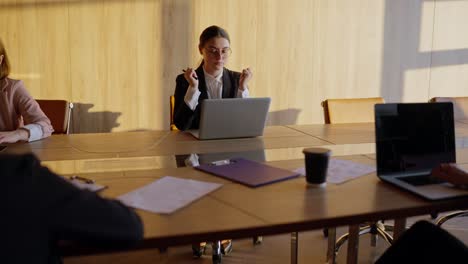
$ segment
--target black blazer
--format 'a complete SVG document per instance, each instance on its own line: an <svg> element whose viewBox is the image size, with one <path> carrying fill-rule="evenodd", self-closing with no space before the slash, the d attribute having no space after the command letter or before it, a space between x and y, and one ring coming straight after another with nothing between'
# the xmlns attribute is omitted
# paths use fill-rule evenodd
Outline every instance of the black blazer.
<svg viewBox="0 0 468 264"><path fill-rule="evenodd" d="M184 100L185 95L189 86L188 82L185 78L183 74L178 75L176 79L176 86L174 95L175 99L174 112L174 123L179 130L195 129L199 128L201 104L203 100L208 98L207 88L204 73L202 66L199 66L196 70L199 82L199 86L198 88L201 92L196 109L193 111L187 106ZM239 85L240 73L223 68L223 78L222 76L223 85L222 98L234 98L237 96Z"/></svg>
<svg viewBox="0 0 468 264"><path fill-rule="evenodd" d="M1 184L0 199L1 203L0 208L1 212L0 225L2 227L0 243L0 263L61 263L57 245L57 241L73 241L79 243L84 243L88 246L123 247L134 244L143 237L143 228L139 218L133 211L117 201L105 199L92 192L80 190L65 180L41 166L39 160L30 154L20 156L0 155L0 174Z"/></svg>

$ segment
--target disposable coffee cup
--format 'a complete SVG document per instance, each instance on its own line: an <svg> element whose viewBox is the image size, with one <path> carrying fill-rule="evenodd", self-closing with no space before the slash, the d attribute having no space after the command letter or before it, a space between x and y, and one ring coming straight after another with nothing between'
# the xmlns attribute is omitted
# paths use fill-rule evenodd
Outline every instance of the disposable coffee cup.
<svg viewBox="0 0 468 264"><path fill-rule="evenodd" d="M307 148L303 150L305 157L305 171L306 181L309 186L316 187L326 187L326 178L329 160L331 154L331 150L324 148Z"/></svg>

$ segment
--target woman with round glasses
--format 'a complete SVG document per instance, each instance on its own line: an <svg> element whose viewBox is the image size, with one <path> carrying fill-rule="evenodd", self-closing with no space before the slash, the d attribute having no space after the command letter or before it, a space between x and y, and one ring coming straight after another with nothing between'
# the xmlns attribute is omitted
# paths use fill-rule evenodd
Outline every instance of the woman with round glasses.
<svg viewBox="0 0 468 264"><path fill-rule="evenodd" d="M184 73L177 76L176 82L174 112L174 123L179 130L198 129L200 118L200 111L201 101L205 99L236 98L244 98L249 96L248 83L252 77L252 72L249 68L243 69L241 73L229 70L224 67L231 53L229 34L223 29L217 26L210 26L204 30L200 36L199 45L199 51L203 58L200 66L196 69L188 68L184 70Z"/></svg>
<svg viewBox="0 0 468 264"><path fill-rule="evenodd" d="M200 120L200 115L201 101L205 99L238 98L244 98L249 96L248 83L252 77L252 73L250 68L243 69L241 73L230 70L224 67L228 59L232 52L230 46L230 39L228 33L223 29L217 26L210 26L203 31L199 39L199 51L203 58L200 66L196 69L188 68L184 69L184 73L179 75L176 80L174 111L174 123L179 130L198 129ZM204 254L206 243L192 244L193 257L200 257ZM226 254L232 250L232 240L223 240L221 243L221 253ZM261 243L261 237L254 237L254 243ZM213 258L218 257L222 257L213 254Z"/></svg>

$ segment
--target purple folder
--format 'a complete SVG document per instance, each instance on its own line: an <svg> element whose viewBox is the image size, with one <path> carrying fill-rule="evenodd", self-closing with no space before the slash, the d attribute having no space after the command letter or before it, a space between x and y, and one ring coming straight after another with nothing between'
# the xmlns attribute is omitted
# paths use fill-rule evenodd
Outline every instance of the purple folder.
<svg viewBox="0 0 468 264"><path fill-rule="evenodd" d="M203 171L252 187L257 187L293 178L299 176L299 174L291 171L274 167L258 162L240 158L232 159L214 162L207 164L202 164L194 168Z"/></svg>

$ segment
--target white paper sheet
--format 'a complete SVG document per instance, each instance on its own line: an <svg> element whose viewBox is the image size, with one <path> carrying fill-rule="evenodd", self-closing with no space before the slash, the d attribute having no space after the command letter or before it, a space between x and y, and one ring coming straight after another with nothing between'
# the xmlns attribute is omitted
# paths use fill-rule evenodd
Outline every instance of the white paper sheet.
<svg viewBox="0 0 468 264"><path fill-rule="evenodd" d="M330 183L339 184L359 177L376 171L375 166L371 166L351 161L347 160L334 159L330 159L328 166L327 175L327 182ZM303 166L302 168L296 169L295 172L305 175L305 169Z"/></svg>
<svg viewBox="0 0 468 264"><path fill-rule="evenodd" d="M187 179L183 179L170 176L166 176L138 189L118 197L117 199L121 201L128 206L156 213L169 214L187 205L205 195L217 189L222 186L222 184L212 183Z"/></svg>

